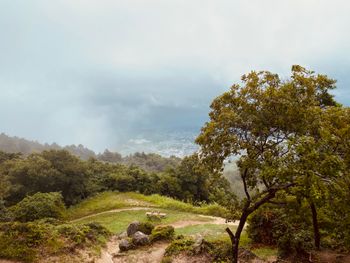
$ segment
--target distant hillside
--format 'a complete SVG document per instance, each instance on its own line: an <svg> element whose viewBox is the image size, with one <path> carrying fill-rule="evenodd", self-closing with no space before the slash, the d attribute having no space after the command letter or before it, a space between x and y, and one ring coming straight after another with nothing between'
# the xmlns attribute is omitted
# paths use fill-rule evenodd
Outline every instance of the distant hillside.
<svg viewBox="0 0 350 263"><path fill-rule="evenodd" d="M86 160L92 157L96 158L96 154L91 150L80 144L79 146L73 145L62 147L55 143L49 144L42 144L36 141L32 141L22 138L9 136L1 132L0 137L0 150L5 152L14 153L19 152L26 155L36 152L41 152L45 150L49 150L53 149L57 150L64 149L77 156L82 159Z"/></svg>
<svg viewBox="0 0 350 263"><path fill-rule="evenodd" d="M232 191L240 198L244 198L245 196L243 185L241 178L240 179L239 169L234 161L230 163L228 163L225 165L223 174L225 178L229 181Z"/></svg>
<svg viewBox="0 0 350 263"><path fill-rule="evenodd" d="M45 150L49 150L53 149L58 150L63 149L80 158L86 160L90 158L94 158L101 161L124 164L129 166L132 165L137 166L147 171L156 172L163 171L168 168L174 168L180 163L181 159L175 156L165 157L152 153L144 154L146 153L135 153L124 157L120 154L116 152L112 152L106 149L103 153L98 154L80 144L78 146L72 145L63 147L55 143L49 144L42 144L36 141L32 141L22 138L9 136L1 132L0 137L0 151L11 153L21 153L25 155L28 155L32 153L39 153Z"/></svg>

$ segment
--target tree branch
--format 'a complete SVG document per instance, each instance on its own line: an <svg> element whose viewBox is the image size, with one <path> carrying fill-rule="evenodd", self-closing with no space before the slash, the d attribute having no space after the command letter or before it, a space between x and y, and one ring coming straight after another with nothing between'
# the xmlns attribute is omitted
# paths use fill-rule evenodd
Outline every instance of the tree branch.
<svg viewBox="0 0 350 263"><path fill-rule="evenodd" d="M246 194L248 201L252 200L251 199L250 195L248 191L246 180L247 172L248 174L248 170L246 167L243 174L241 177L243 182L245 194Z"/></svg>
<svg viewBox="0 0 350 263"><path fill-rule="evenodd" d="M229 227L228 226L225 230L228 234L231 240L232 245L234 245L236 241L235 236L232 231L231 231Z"/></svg>

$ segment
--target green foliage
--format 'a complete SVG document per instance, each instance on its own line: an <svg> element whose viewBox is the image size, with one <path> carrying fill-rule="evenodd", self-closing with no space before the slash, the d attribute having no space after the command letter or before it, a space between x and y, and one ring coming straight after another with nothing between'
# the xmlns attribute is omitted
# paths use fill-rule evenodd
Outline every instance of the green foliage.
<svg viewBox="0 0 350 263"><path fill-rule="evenodd" d="M214 239L218 237L225 236L226 236L225 228L228 226L224 225L212 224L211 222L207 222L209 223L205 223L196 225L191 225L180 228L177 228L175 231L176 234L178 234L186 236L191 235L191 236L196 235L200 235L204 238L207 239ZM235 229L231 226L231 230Z"/></svg>
<svg viewBox="0 0 350 263"><path fill-rule="evenodd" d="M163 240L169 240L173 239L175 232L174 227L170 226L158 226L152 230L150 237L151 242L153 242Z"/></svg>
<svg viewBox="0 0 350 263"><path fill-rule="evenodd" d="M17 220L23 222L33 221L39 219L49 217L59 219L63 219L65 212L65 208L62 197L61 193L40 193L40 192L30 196L28 196L11 208L12 213L14 220Z"/></svg>
<svg viewBox="0 0 350 263"><path fill-rule="evenodd" d="M72 145L64 147L59 146L55 143L51 144L41 144L35 141L32 141L21 138L15 137L11 137L1 132L0 137L0 150L4 151L8 153L20 153L24 155L29 155L33 153L38 152L54 150L65 150L85 160L95 156L94 152L86 148L82 145L77 145L79 146Z"/></svg>
<svg viewBox="0 0 350 263"><path fill-rule="evenodd" d="M166 257L177 255L182 252L186 251L188 252L192 250L193 248L194 243L195 243L193 239L189 237L184 238L186 237L182 237L184 236L174 239L166 249L165 254Z"/></svg>
<svg viewBox="0 0 350 263"><path fill-rule="evenodd" d="M32 262L43 256L47 257L48 255L53 254L57 255L66 253L67 251L72 252L78 247L89 247L102 244L100 242L101 238L106 238L110 234L107 230L97 223L92 223L83 225L63 224L65 225L53 224L46 220L40 220L26 223L14 222L0 224L0 258L4 258L24 261L25 262Z"/></svg>
<svg viewBox="0 0 350 263"><path fill-rule="evenodd" d="M168 157L163 157L157 154L153 153L138 153L138 152L131 155L127 156L122 159L121 163L130 166L136 166L149 172L163 172L169 169L176 169L179 164L181 160L180 158L173 156Z"/></svg>
<svg viewBox="0 0 350 263"><path fill-rule="evenodd" d="M205 203L197 206L167 197L156 194L152 195L146 195L130 192L131 193L104 192L90 198L88 198L75 206L68 209L68 218L73 219L105 211L127 207L137 206L146 207L154 207L171 210L193 213L207 215L226 217L228 210L216 203L208 204Z"/></svg>
<svg viewBox="0 0 350 263"><path fill-rule="evenodd" d="M279 250L279 254L282 256L292 255L296 255L300 256L304 255L313 248L312 239L312 232L308 230L301 229L296 229L291 227L287 227L285 233L278 239L278 243L277 243Z"/></svg>
<svg viewBox="0 0 350 263"><path fill-rule="evenodd" d="M324 221L322 225L324 233L325 239L324 246L343 250L350 251L350 205L349 207L350 199L350 174L347 174L342 177L338 179L335 183L330 186L331 187L330 191L331 193L325 201L327 201L325 206L321 209L321 215Z"/></svg>
<svg viewBox="0 0 350 263"><path fill-rule="evenodd" d="M13 186L9 194L6 198L10 205L22 200L26 195L38 192L61 192L66 204L70 205L79 201L85 196L86 192L87 172L85 164L81 160L65 151L45 151L40 154L32 154L24 159L14 159L6 162L1 165L1 175L8 177Z"/></svg>
<svg viewBox="0 0 350 263"><path fill-rule="evenodd" d="M204 251L205 251L210 254L213 259L214 262L231 262L232 258L232 246L230 242L227 238L219 238L214 240L206 241L205 244Z"/></svg>
<svg viewBox="0 0 350 263"><path fill-rule="evenodd" d="M248 236L253 242L268 245L276 245L278 248L279 254L283 256L296 255L303 255L313 247L312 240L313 235L312 230L312 225L310 221L310 216L306 205L298 204L295 202L291 202L282 207L265 206L260 208L251 215L247 229Z"/></svg>
<svg viewBox="0 0 350 263"><path fill-rule="evenodd" d="M4 201L0 199L0 222L4 222L9 221L12 219L12 214L4 204Z"/></svg>
<svg viewBox="0 0 350 263"><path fill-rule="evenodd" d="M253 71L242 77L242 85L234 84L229 91L216 98L211 104L210 121L206 123L196 141L201 147L201 160L214 174L222 171L224 161L229 159L234 155L240 155L238 166L245 196L240 205L242 211L240 216L241 226L237 228L234 238L235 242L233 262L237 262L239 238L247 217L261 206L289 189L308 199L313 204L322 199L325 187L323 182L330 182L336 178L342 176L346 171L349 149L349 133L350 125L349 110L335 102L330 92L335 86L335 81L324 75L314 73L300 66L292 66L290 79L281 80L278 75L265 71L257 72ZM285 245L297 249L307 243L306 236L302 230L295 234L290 232L290 237L294 236L298 242Z"/></svg>
<svg viewBox="0 0 350 263"><path fill-rule="evenodd" d="M152 223L148 222L140 222L140 224L138 228L138 231L140 231L145 234L148 235L150 235L155 227Z"/></svg>
<svg viewBox="0 0 350 263"><path fill-rule="evenodd" d="M94 242L98 241L98 237L101 236L107 236L111 233L110 232L100 224L95 222L89 222L91 223L75 225L76 224L65 224L57 226L57 230L59 234L73 242L73 246L79 246L83 244L85 244L89 241L94 241Z"/></svg>
<svg viewBox="0 0 350 263"><path fill-rule="evenodd" d="M280 215L280 211L277 209L266 208L264 209L260 208L251 215L248 221L247 232L249 237L253 242L257 243L261 243L267 245L276 245L277 241L276 235L273 230L277 226Z"/></svg>

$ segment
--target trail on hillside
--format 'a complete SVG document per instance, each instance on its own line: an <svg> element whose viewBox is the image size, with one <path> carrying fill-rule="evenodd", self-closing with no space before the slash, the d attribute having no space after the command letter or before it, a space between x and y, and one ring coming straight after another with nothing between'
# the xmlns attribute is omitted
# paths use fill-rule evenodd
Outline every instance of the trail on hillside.
<svg viewBox="0 0 350 263"><path fill-rule="evenodd" d="M150 245L152 246L144 247L130 251L126 253L119 253L119 244L120 240L117 236L113 236L107 244L105 248L101 252L101 256L94 262L97 263L154 263L161 262L165 252L165 250L169 243L165 242L157 243ZM224 218L202 215L199 216L211 219L213 220L209 221L183 220L168 224L176 228L181 228L189 226L211 224L237 226L239 222L232 222L226 223ZM136 210L142 210L140 209L133 209Z"/></svg>
<svg viewBox="0 0 350 263"><path fill-rule="evenodd" d="M105 214L121 212L126 211L130 211L145 210L149 210L155 207L129 207L127 208L123 208L110 210L97 213L93 214L92 214L78 218L75 219L70 221L72 223L83 220L89 218Z"/></svg>

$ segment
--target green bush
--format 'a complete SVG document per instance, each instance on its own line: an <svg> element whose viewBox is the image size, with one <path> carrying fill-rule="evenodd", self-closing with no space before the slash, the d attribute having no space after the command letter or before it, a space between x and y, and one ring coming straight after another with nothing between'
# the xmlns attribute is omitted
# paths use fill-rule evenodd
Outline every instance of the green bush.
<svg viewBox="0 0 350 263"><path fill-rule="evenodd" d="M219 238L221 239L209 240L211 241L205 240L204 245L204 251L208 253L212 258L214 262L230 262L232 259L232 246L230 240L226 238Z"/></svg>
<svg viewBox="0 0 350 263"><path fill-rule="evenodd" d="M32 222L23 223L21 222L10 222L0 224L0 258L19 260L26 262L36 261L36 259L41 257L41 253L46 256L52 254L66 253L68 251L71 253L77 247L88 247L101 244L101 240L109 235L108 231L98 223L92 223L81 225L67 224L57 225L59 221L50 219L43 219ZM51 220L54 224L49 223Z"/></svg>
<svg viewBox="0 0 350 263"><path fill-rule="evenodd" d="M30 262L35 260L37 253L37 248L45 242L50 236L53 231L52 225L49 225L37 222L24 223L16 222L12 222L10 223L4 223L0 225L0 258L16 259L21 261Z"/></svg>
<svg viewBox="0 0 350 263"><path fill-rule="evenodd" d="M151 242L153 242L161 240L169 240L173 239L175 231L174 232L174 227L170 226L159 226L153 229L151 234L150 237Z"/></svg>
<svg viewBox="0 0 350 263"><path fill-rule="evenodd" d="M189 237L183 238L185 237L183 237L173 240L171 243L166 249L165 256L169 257L170 256L176 255L182 252L187 251L192 251L194 243L195 243L193 239Z"/></svg>
<svg viewBox="0 0 350 263"><path fill-rule="evenodd" d="M56 192L48 193L40 193L40 192L30 196L28 196L14 206L10 208L13 214L14 220L25 222L33 221L39 219L45 218L47 217L52 218L63 219L65 212L65 208L62 196L61 194Z"/></svg>
<svg viewBox="0 0 350 263"><path fill-rule="evenodd" d="M287 228L284 234L280 236L277 243L279 251L280 256L296 255L301 256L302 256L308 253L306 252L310 250L313 248L312 239L312 232L311 232L307 230L298 230L291 228Z"/></svg>
<svg viewBox="0 0 350 263"><path fill-rule="evenodd" d="M248 237L255 243L261 243L267 245L273 245L277 244L277 238L274 232L274 227L276 226L278 219L280 215L279 210L275 209L266 208L264 209L259 209L253 214L249 217L247 229Z"/></svg>
<svg viewBox="0 0 350 263"><path fill-rule="evenodd" d="M262 207L249 217L247 230L248 236L255 243L259 243L267 245L277 245L280 256L299 255L304 255L308 251L313 248L313 239L312 224L307 219L307 211L304 211L305 207L301 206L298 211L295 208L293 203L289 203L287 207L281 208L266 206Z"/></svg>
<svg viewBox="0 0 350 263"><path fill-rule="evenodd" d="M100 235L101 236L107 236L110 234L108 230L98 223L93 222L91 223L84 224L80 225L68 224L59 225L57 228L58 232L64 237L71 241L73 244L73 246L79 246L88 242L89 241L97 241Z"/></svg>
<svg viewBox="0 0 350 263"><path fill-rule="evenodd" d="M153 232L152 231L155 227L152 223L148 222L141 222L139 226L138 227L138 231L140 231L145 234L148 235L149 235Z"/></svg>
<svg viewBox="0 0 350 263"><path fill-rule="evenodd" d="M11 221L12 217L12 213L5 207L4 202L4 201L0 199L0 222L4 222Z"/></svg>

